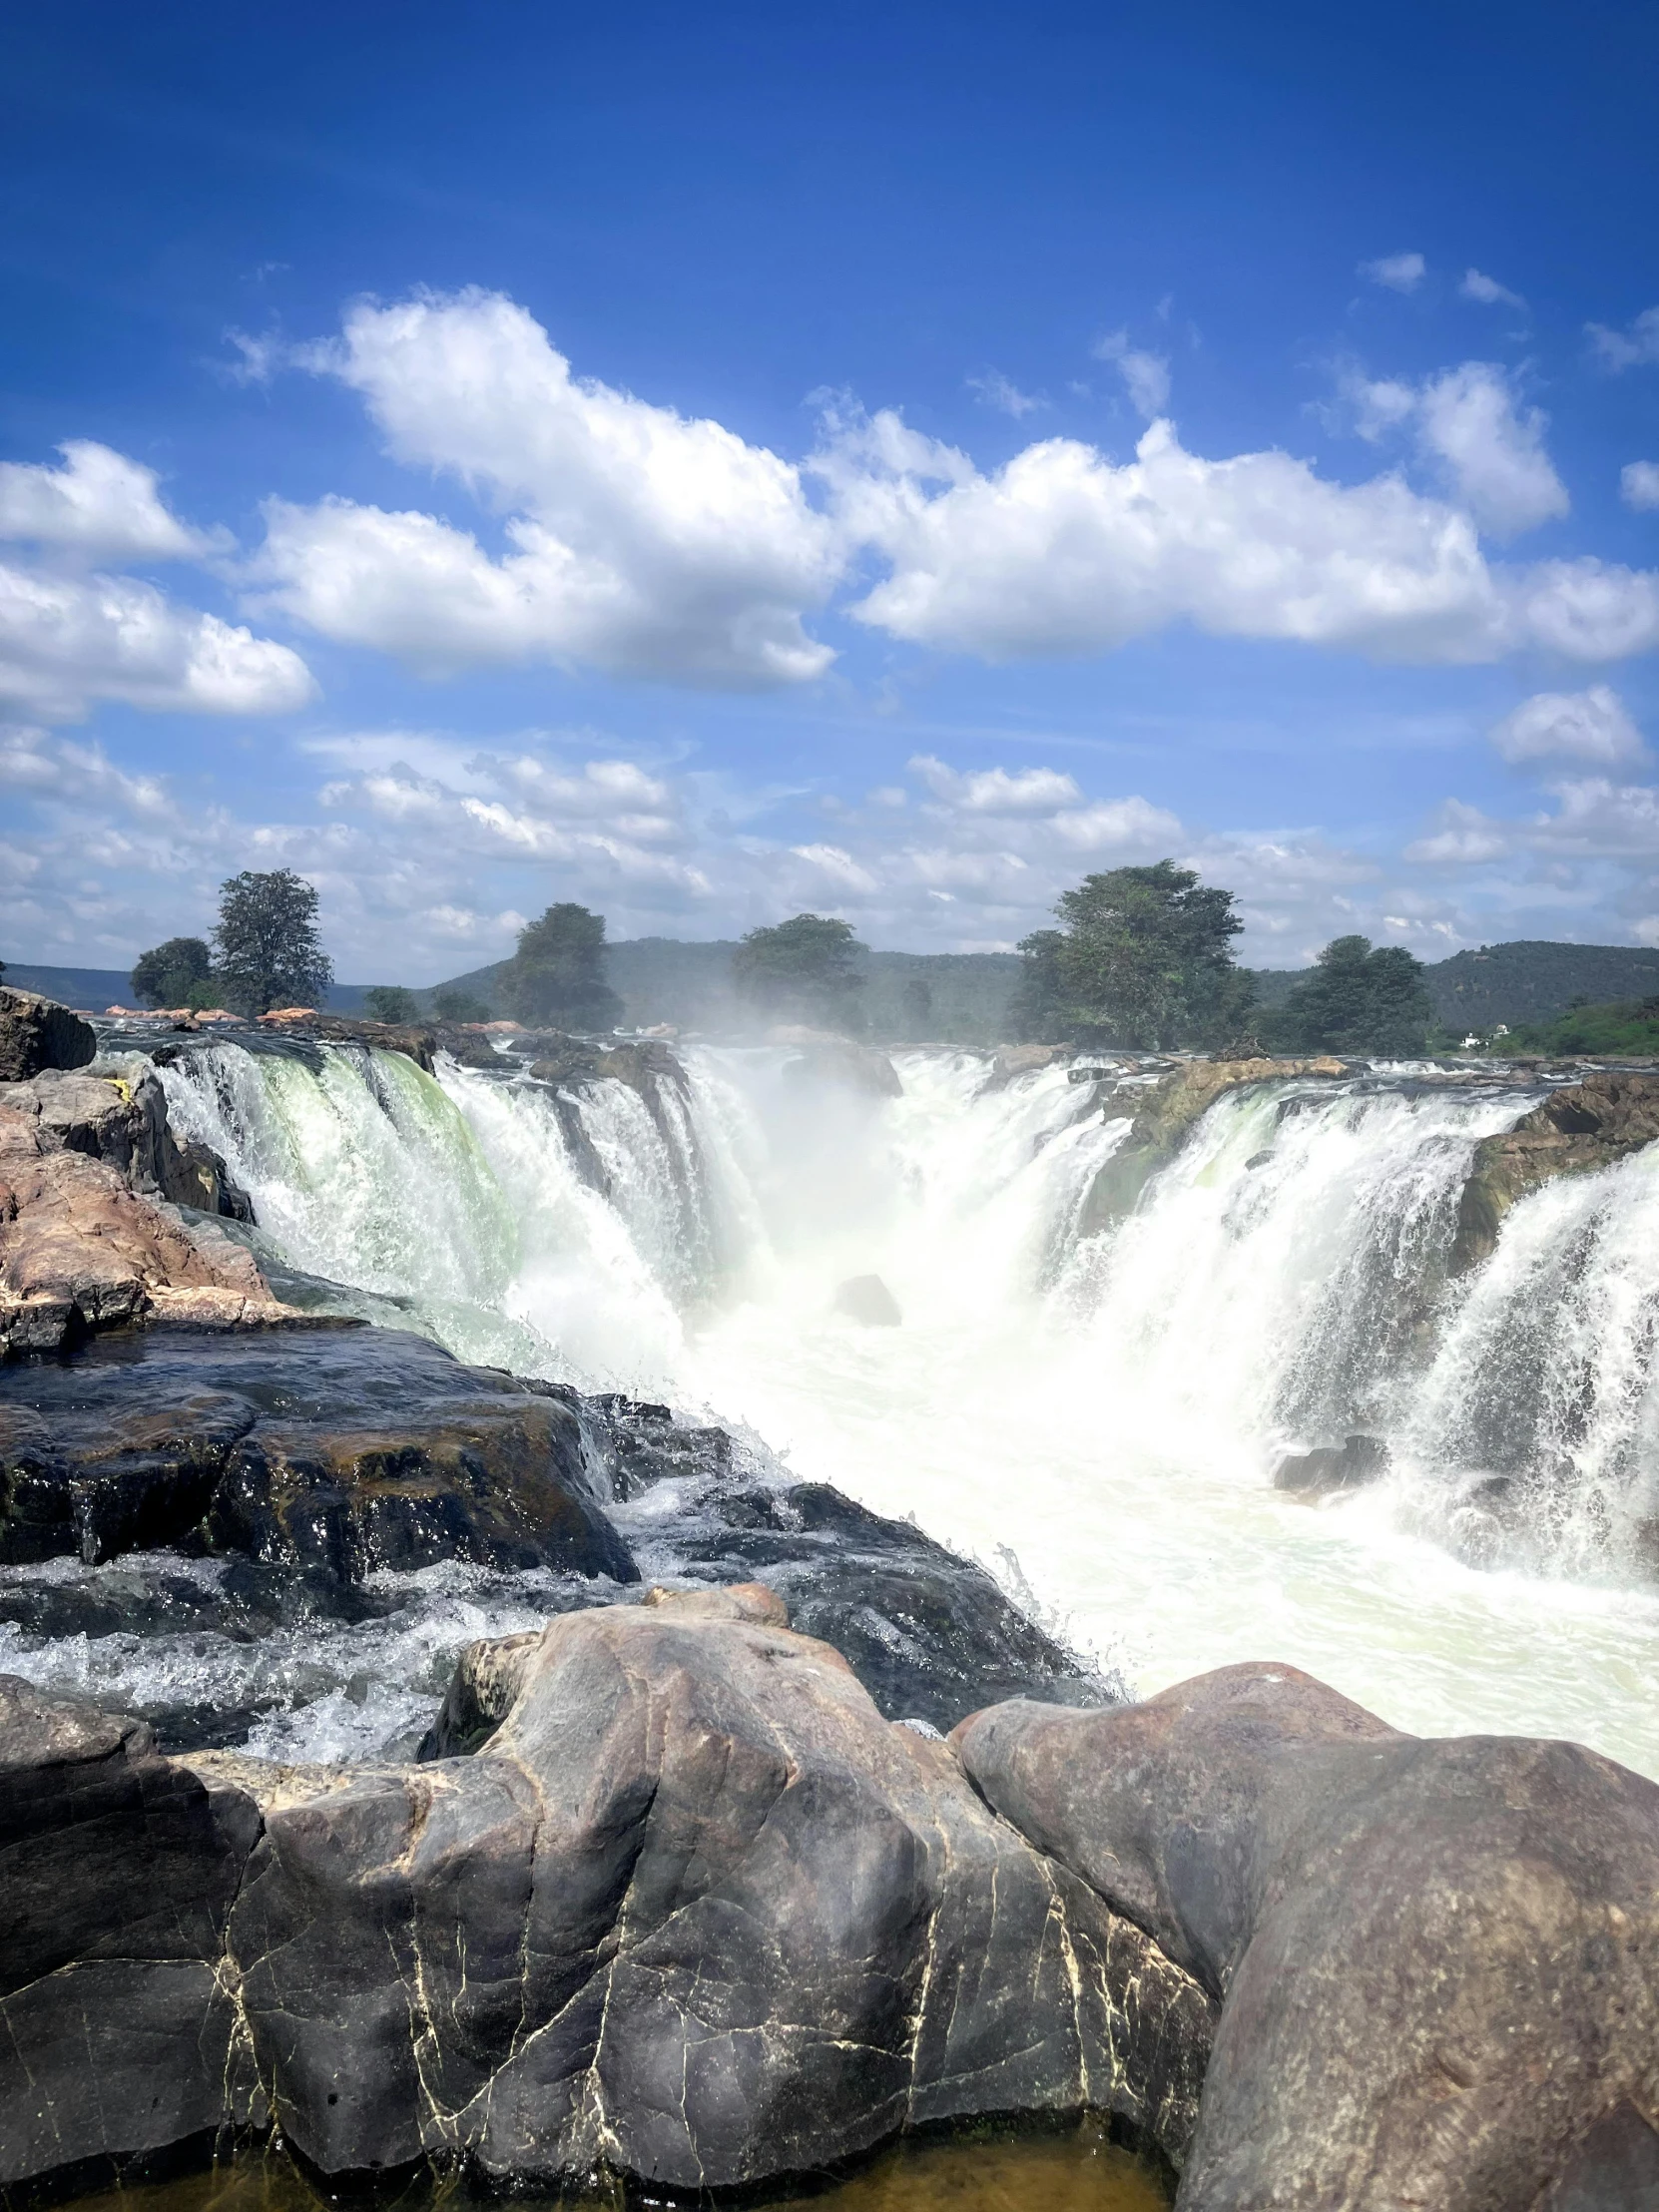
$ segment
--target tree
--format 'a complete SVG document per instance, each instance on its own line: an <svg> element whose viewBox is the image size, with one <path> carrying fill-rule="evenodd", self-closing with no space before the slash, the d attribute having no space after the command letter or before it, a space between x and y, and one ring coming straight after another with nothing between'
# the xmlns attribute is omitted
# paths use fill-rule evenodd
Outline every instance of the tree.
<svg viewBox="0 0 1659 2212"><path fill-rule="evenodd" d="M846 921L803 912L775 926L752 929L741 940L733 956L733 972L740 989L767 1013L852 1034L862 1033L864 1017L859 995L865 982L861 964L866 951Z"/></svg>
<svg viewBox="0 0 1659 2212"><path fill-rule="evenodd" d="M521 931L514 956L502 972L499 991L510 1012L522 1021L589 1030L610 1029L622 1011L621 1002L604 975L605 918L574 902L555 903Z"/></svg>
<svg viewBox="0 0 1659 2212"><path fill-rule="evenodd" d="M390 1024L407 1025L418 1022L420 1011L415 994L407 988L399 986L373 986L364 993L365 1009L372 1020Z"/></svg>
<svg viewBox="0 0 1659 2212"><path fill-rule="evenodd" d="M930 983L924 977L912 977L904 983L902 995L906 1026L917 1040L925 1036L932 1014L932 991Z"/></svg>
<svg viewBox="0 0 1659 2212"><path fill-rule="evenodd" d="M1217 1043L1238 1029L1254 996L1251 980L1235 963L1230 940L1242 930L1231 891L1202 884L1196 872L1166 860L1089 875L1056 903L1062 929L1035 932L1019 945L1028 965L1016 998L1017 1016L1030 1035L1072 1029L1126 1046L1155 1049L1185 1043Z"/></svg>
<svg viewBox="0 0 1659 2212"><path fill-rule="evenodd" d="M440 1022L454 1024L483 1023L493 1018L493 1009L482 1000L454 986L444 986L433 994L432 1011Z"/></svg>
<svg viewBox="0 0 1659 2212"><path fill-rule="evenodd" d="M1323 949L1307 979L1296 987L1270 1024L1275 1041L1292 1049L1411 1057L1423 1053L1434 1014L1421 962L1402 947L1373 947L1369 938L1356 934L1336 938Z"/></svg>
<svg viewBox="0 0 1659 2212"><path fill-rule="evenodd" d="M135 995L143 1006L180 1008L189 1005L193 989L209 981L213 964L208 943L199 937L176 937L139 955L129 978Z"/></svg>
<svg viewBox="0 0 1659 2212"><path fill-rule="evenodd" d="M226 1003L239 1012L257 1015L276 1006L321 1001L332 982L332 965L322 948L315 924L319 898L314 888L288 868L266 872L244 871L222 884L219 922L214 933L218 955L217 973Z"/></svg>

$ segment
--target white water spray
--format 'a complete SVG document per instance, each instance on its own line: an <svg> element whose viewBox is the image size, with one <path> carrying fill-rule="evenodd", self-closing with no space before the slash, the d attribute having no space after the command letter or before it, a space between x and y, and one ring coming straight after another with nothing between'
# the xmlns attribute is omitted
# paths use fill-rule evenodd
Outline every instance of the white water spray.
<svg viewBox="0 0 1659 2212"><path fill-rule="evenodd" d="M1060 1066L992 1086L980 1055L899 1053L903 1096L886 1101L799 1077L782 1051L696 1050L686 1098L663 1085L650 1102L618 1081L569 1092L444 1065L437 1083L382 1055L324 1053L321 1068L229 1049L167 1071L172 1107L252 1191L266 1233L290 1266L387 1297L463 1356L662 1396L757 1430L795 1466L1028 1579L1048 1612L1150 1689L1217 1663L1272 1656L1305 1666L1406 1728L1565 1733L1659 1773L1659 1606L1642 1553L1659 1459L1653 1357L1659 1286L1659 1161L1543 1190L1514 1210L1491 1263L1461 1287L1443 1281L1457 1197L1479 1137L1510 1125L1527 1100L1414 1080L1279 1083L1223 1098L1115 1235L1082 1241L1077 1222L1095 1172L1124 1132ZM1274 1491L1270 1472L1282 1451L1340 1440L1352 1428L1389 1438L1394 1471L1378 1487L1319 1509ZM902 1327L864 1329L833 1310L838 1282L873 1272L899 1303Z"/></svg>

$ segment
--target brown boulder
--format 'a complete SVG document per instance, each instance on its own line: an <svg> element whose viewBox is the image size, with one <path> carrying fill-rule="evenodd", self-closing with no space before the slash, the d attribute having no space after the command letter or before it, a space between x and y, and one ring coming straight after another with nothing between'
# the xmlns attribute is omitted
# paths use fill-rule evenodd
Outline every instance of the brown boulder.
<svg viewBox="0 0 1659 2212"><path fill-rule="evenodd" d="M1594 1173L1659 1138L1659 1075L1634 1072L1600 1072L1555 1091L1505 1133L1485 1139L1476 1147L1472 1169L1461 1196L1449 1272L1458 1275L1486 1260L1495 1248L1504 1216L1518 1200L1559 1176Z"/></svg>
<svg viewBox="0 0 1659 2212"><path fill-rule="evenodd" d="M0 985L0 1084L26 1080L49 1068L73 1069L86 1065L96 1056L97 1037L89 1023L58 1003L31 992Z"/></svg>
<svg viewBox="0 0 1659 2212"><path fill-rule="evenodd" d="M1005 1819L1130 1918L1223 2003L1198 2129L1178 2198L1180 2212L1524 2212L1547 2207L1646 2212L1659 2200L1659 1787L1576 1745L1511 1738L1427 1740L1404 1736L1295 1668L1242 1665L1196 1679L1136 1707L1085 1713L1015 1701L971 1718L952 1737L969 1777Z"/></svg>

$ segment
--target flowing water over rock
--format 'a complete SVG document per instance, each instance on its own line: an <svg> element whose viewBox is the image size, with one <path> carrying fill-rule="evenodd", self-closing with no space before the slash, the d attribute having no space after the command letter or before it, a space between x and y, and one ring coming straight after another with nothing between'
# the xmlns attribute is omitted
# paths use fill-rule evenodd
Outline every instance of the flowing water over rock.
<svg viewBox="0 0 1659 2212"><path fill-rule="evenodd" d="M1118 1229L1082 1234L1090 1185L1128 1126L1099 1112L1123 1077L1057 1064L998 1079L975 1053L899 1052L897 1098L790 1067L788 1051L692 1048L685 1081L539 1083L507 1057L498 1072L344 1048L258 1054L227 1044L180 1057L164 1071L174 1123L220 1153L252 1199L281 1293L425 1331L473 1362L667 1399L771 1446L797 1477L830 1483L964 1548L1145 1691L1223 1662L1271 1656L1299 1663L1405 1729L1558 1732L1659 1772L1659 1438L1653 1356L1659 1301L1659 1160L1649 1153L1530 1194L1507 1215L1491 1261L1456 1280L1447 1269L1460 1194L1478 1141L1509 1127L1542 1093L1407 1070L1263 1083L1219 1098ZM1381 1478L1318 1504L1272 1485L1278 1461L1355 1433L1382 1439ZM888 1289L902 1325L870 1327L835 1306L839 1286L872 1275Z"/></svg>

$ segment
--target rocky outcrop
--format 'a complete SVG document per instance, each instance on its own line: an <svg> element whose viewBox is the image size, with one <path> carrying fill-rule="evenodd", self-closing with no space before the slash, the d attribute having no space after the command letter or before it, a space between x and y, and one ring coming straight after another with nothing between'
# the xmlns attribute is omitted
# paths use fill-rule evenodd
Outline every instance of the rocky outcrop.
<svg viewBox="0 0 1659 2212"><path fill-rule="evenodd" d="M1178 2197L1181 2212L1329 2206L1364 2212L1421 2205L1443 2212L1518 2212L1522 2206L1636 2212L1659 2201L1659 1788L1577 1746L1512 1738L1425 1740L1402 1735L1291 1667L1242 1666L1203 1677L1135 1707L1090 1715L1012 1702L967 1721L953 1737L968 1776L1003 1818L1137 1925L1223 2004L1201 2117Z"/></svg>
<svg viewBox="0 0 1659 2212"><path fill-rule="evenodd" d="M1218 1097L1229 1091L1260 1082L1307 1076L1340 1077L1349 1071L1335 1058L1192 1061L1148 1087L1126 1088L1106 1098L1103 1118L1130 1122L1124 1140L1101 1167L1086 1198L1079 1223L1081 1234L1092 1235L1114 1225L1132 1211L1149 1179L1176 1154L1191 1128Z"/></svg>
<svg viewBox="0 0 1659 2212"><path fill-rule="evenodd" d="M122 2161L267 2118L227 1961L227 1925L262 1823L255 1805L241 1793L207 1786L186 1768L157 1755L148 1729L75 1700L46 1697L13 1676L0 1676L0 2190L56 2175L60 2187L105 2183Z"/></svg>
<svg viewBox="0 0 1659 2212"><path fill-rule="evenodd" d="M134 1080L77 1072L47 1071L19 1084L0 1087L0 1113L27 1116L42 1150L75 1151L115 1169L134 1191L222 1217L252 1222L253 1202L233 1182L218 1155L193 1140L178 1138L170 1126L164 1087L155 1072L147 1067Z"/></svg>
<svg viewBox="0 0 1659 2212"><path fill-rule="evenodd" d="M206 1341L191 1332L158 1331L135 1346L96 1347L78 1363L33 1369L14 1380L0 1405L0 1560L29 1562L67 1553L94 1560L153 1546L187 1544L352 1584L379 1568L411 1570L450 1557L501 1567L549 1566L633 1582L638 1570L592 1493L574 1393L462 1365L423 1339L347 1325L306 1329L302 1340L245 1335Z"/></svg>
<svg viewBox="0 0 1659 2212"><path fill-rule="evenodd" d="M883 1052L846 1040L809 1043L801 1048L798 1057L784 1063L783 1078L792 1084L825 1084L872 1098L891 1098L903 1095L903 1085L889 1057Z"/></svg>
<svg viewBox="0 0 1659 2212"><path fill-rule="evenodd" d="M1349 1435L1341 1446L1322 1446L1301 1454L1288 1455L1280 1459L1273 1475L1273 1487L1310 1501L1329 1496L1340 1496L1379 1480L1386 1470L1388 1455L1384 1440L1358 1432Z"/></svg>
<svg viewBox="0 0 1659 2212"><path fill-rule="evenodd" d="M82 1133L101 1144L111 1132L73 1118L80 1111L55 1091L50 1102L67 1108L70 1121L56 1124L44 1110L35 1085L22 1084L0 1093L0 1355L57 1350L95 1331L165 1315L220 1328L268 1324L284 1319L287 1311L273 1299L251 1254L209 1223L189 1223L171 1207L132 1189L123 1171L69 1141ZM115 1098L110 1115L125 1126L132 1107L108 1086L97 1087Z"/></svg>
<svg viewBox="0 0 1659 2212"><path fill-rule="evenodd" d="M1659 1138L1659 1075L1628 1072L1602 1072L1556 1090L1509 1131L1483 1140L1476 1148L1471 1172L1461 1194L1449 1272L1458 1275L1483 1262L1495 1249L1504 1216L1519 1199L1559 1176L1596 1172Z"/></svg>
<svg viewBox="0 0 1659 2212"><path fill-rule="evenodd" d="M92 1026L64 1006L34 993L0 985L0 1085L24 1081L48 1069L75 1069L93 1060L98 1046Z"/></svg>
<svg viewBox="0 0 1659 2212"><path fill-rule="evenodd" d="M419 1768L310 1775L207 1758L196 1764L221 1787L257 1788L265 1821L231 1923L228 1952L260 2072L285 2138L326 2174L457 2155L496 2180L550 2183L601 2164L684 2190L736 2186L847 2156L904 2127L979 2112L1096 2108L1116 2113L1181 2156L1193 2123L1213 2009L1196 1984L1074 1877L1044 1861L975 1797L946 1747L884 1721L835 1652L789 1629L771 1592L662 1593L657 1603L568 1615L516 1650L509 1715L482 1753Z"/></svg>

